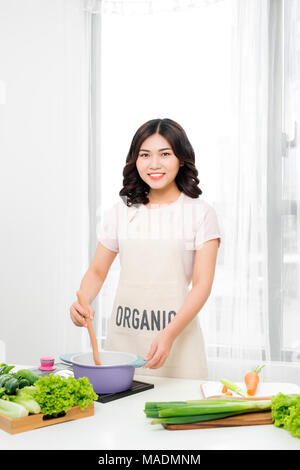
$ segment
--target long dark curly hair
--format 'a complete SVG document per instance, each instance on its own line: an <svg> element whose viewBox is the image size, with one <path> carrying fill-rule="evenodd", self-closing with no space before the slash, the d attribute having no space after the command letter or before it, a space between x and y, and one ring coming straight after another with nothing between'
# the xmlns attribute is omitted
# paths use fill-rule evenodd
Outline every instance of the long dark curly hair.
<svg viewBox="0 0 300 470"><path fill-rule="evenodd" d="M174 153L183 165L179 167L175 180L177 186L180 191L192 198L197 198L202 194L202 190L198 187L199 181L198 176L198 172L195 166L195 154L184 130L178 123L170 119L165 118L163 119L152 119L143 124L136 132L132 140L126 160L126 164L123 170L123 187L119 193L125 204L130 207L137 204L146 204L150 202L147 196L150 190L150 186L141 179L136 166L136 161L143 142L151 135L158 133L164 137L169 143Z"/></svg>

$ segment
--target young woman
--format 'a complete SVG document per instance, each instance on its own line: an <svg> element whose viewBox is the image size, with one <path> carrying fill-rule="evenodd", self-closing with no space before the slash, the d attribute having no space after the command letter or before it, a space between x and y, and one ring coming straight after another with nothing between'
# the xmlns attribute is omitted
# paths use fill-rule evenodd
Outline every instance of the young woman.
<svg viewBox="0 0 300 470"><path fill-rule="evenodd" d="M121 272L112 310L105 349L131 352L144 357L147 362L144 367L136 370L136 374L201 379L207 379L207 364L204 341L197 316L210 294L214 277L218 249L221 241L221 237L215 210L206 202L198 197L203 193L198 186L199 181L194 152L185 132L179 124L170 119L153 119L142 125L134 135L123 171L123 187L119 194L122 200L112 206L107 213L98 236L98 245L90 266L83 279L80 287L90 304L100 291L112 263L119 252ZM89 314L92 319L95 313L89 304L89 312L85 312L76 300L70 308L71 320L78 326L86 326L85 317Z"/></svg>

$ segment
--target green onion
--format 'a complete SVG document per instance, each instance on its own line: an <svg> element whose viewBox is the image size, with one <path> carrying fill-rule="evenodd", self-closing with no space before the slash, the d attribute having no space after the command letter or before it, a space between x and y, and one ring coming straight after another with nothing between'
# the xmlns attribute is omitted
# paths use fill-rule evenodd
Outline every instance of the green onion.
<svg viewBox="0 0 300 470"><path fill-rule="evenodd" d="M222 413L217 413L215 414L211 413L206 415L204 414L200 415L182 416L178 416L162 418L159 418L151 421L151 424L186 424L214 420L236 415L243 413L245 412L243 410L242 412Z"/></svg>
<svg viewBox="0 0 300 470"><path fill-rule="evenodd" d="M183 418L173 423L169 422L169 424L182 423L187 416L190 419L184 422L197 422L195 421L189 421L199 417L204 417L200 420L217 419L228 416L232 416L237 414L254 412L267 410L271 410L271 400L256 400L224 399L214 399L192 400L181 402L147 402L144 411L147 417L152 418L157 418L158 420L151 421L153 424L157 424L159 419L172 419Z"/></svg>
<svg viewBox="0 0 300 470"><path fill-rule="evenodd" d="M215 403L221 404L222 403L227 403L230 401L227 399L203 399L199 400L181 401L159 402L146 402L144 411L147 417L152 418L159 418L159 411L165 409L173 408L173 407L199 404L202 406L206 403L210 404ZM234 401L240 402L240 399Z"/></svg>
<svg viewBox="0 0 300 470"><path fill-rule="evenodd" d="M190 415L197 415L215 413L231 412L242 411L246 413L252 411L258 411L262 410L269 409L271 404L270 400L266 400L264 401L250 401L252 402L245 401L238 403L215 404L193 405L187 405L170 408L163 409L158 412L159 417L185 416Z"/></svg>
<svg viewBox="0 0 300 470"><path fill-rule="evenodd" d="M210 399L192 400L188 400L184 403L191 404L197 404L210 403L208 404L214 403L218 404L225 403L240 403L246 401L239 398L208 398Z"/></svg>
<svg viewBox="0 0 300 470"><path fill-rule="evenodd" d="M180 406L188 406L200 404L202 408L206 402L210 406L215 403L219 405L223 403L226 405L230 402L228 399L204 399L200 400L194 400L178 402L150 402L146 403L144 411L147 417L152 418L159 418L159 411L162 410ZM239 399L235 400L229 399L231 404L236 402L240 403L242 401Z"/></svg>
<svg viewBox="0 0 300 470"><path fill-rule="evenodd" d="M146 402L145 405L145 409L151 409L155 408L155 409L159 406L170 405L174 405L174 406L183 404L188 403L185 401L171 401L167 402Z"/></svg>

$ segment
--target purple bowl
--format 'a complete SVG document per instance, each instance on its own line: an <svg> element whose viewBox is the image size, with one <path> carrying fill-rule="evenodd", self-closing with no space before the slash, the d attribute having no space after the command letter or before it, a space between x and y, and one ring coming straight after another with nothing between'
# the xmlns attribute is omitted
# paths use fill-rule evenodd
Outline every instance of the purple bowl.
<svg viewBox="0 0 300 470"><path fill-rule="evenodd" d="M87 377L92 385L94 390L98 394L115 393L128 390L132 384L135 368L143 366L147 362L140 356L134 354L115 351L99 351L101 365L94 365L93 352L77 354L71 357L70 361L73 366L74 377L77 379L83 377Z"/></svg>

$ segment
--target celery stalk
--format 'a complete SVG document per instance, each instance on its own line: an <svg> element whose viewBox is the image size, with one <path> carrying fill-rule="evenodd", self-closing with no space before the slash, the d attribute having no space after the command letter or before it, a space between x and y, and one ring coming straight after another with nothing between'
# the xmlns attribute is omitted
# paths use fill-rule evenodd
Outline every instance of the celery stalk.
<svg viewBox="0 0 300 470"><path fill-rule="evenodd" d="M224 379L220 379L221 383L222 383L227 386L227 388L234 391L240 395L246 398L248 398L248 395L244 392L241 389L241 388L232 382L231 382L228 380Z"/></svg>

